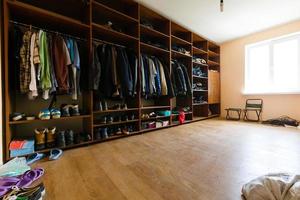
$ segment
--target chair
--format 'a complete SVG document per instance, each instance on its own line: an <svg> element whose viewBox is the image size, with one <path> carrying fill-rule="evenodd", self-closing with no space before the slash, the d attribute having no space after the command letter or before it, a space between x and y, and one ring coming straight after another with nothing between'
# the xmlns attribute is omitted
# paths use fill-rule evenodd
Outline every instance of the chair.
<svg viewBox="0 0 300 200"><path fill-rule="evenodd" d="M242 109L238 108L228 108L224 110L228 111L227 112L226 117L227 120L240 120L241 115L242 111ZM230 116L230 112L236 112L238 117L234 117Z"/></svg>
<svg viewBox="0 0 300 200"><path fill-rule="evenodd" d="M246 102L245 109L243 110L244 112L244 120L246 121L250 121L259 122L260 120L261 115L263 107L263 100L261 99L247 99ZM257 119L253 120L254 119L249 119L248 114L250 112L255 112L257 116Z"/></svg>

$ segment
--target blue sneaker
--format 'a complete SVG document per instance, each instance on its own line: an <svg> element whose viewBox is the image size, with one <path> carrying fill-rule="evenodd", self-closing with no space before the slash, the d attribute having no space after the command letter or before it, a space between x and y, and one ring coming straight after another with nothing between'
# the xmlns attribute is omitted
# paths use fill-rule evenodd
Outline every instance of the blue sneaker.
<svg viewBox="0 0 300 200"><path fill-rule="evenodd" d="M45 154L41 153L35 153L33 154L28 156L26 160L27 164L29 165L35 162L44 158L45 156Z"/></svg>
<svg viewBox="0 0 300 200"><path fill-rule="evenodd" d="M51 116L50 111L48 109L44 109L40 111L39 115L38 115L41 120L49 120Z"/></svg>
<svg viewBox="0 0 300 200"><path fill-rule="evenodd" d="M50 152L49 160L56 160L62 155L63 151L60 149L52 149Z"/></svg>
<svg viewBox="0 0 300 200"><path fill-rule="evenodd" d="M52 118L53 119L57 119L61 117L61 113L60 110L54 108L53 107L50 111Z"/></svg>

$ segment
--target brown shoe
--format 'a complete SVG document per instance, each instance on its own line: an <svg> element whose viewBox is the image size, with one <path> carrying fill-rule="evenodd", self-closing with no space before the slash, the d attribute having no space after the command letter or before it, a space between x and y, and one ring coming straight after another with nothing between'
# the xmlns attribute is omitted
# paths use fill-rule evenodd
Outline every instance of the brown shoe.
<svg viewBox="0 0 300 200"><path fill-rule="evenodd" d="M47 148L51 148L55 146L56 131L56 127L50 127L52 128L48 128L46 131L47 136L46 139L47 137L46 144Z"/></svg>
<svg viewBox="0 0 300 200"><path fill-rule="evenodd" d="M45 148L46 146L45 147L46 139L46 130L48 129L36 129L34 130L35 132L35 146L36 150L40 150Z"/></svg>

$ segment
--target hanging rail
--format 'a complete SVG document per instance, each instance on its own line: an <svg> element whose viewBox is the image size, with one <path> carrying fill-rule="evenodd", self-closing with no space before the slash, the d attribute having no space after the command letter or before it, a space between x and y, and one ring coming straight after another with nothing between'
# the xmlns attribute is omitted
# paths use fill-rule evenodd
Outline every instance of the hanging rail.
<svg viewBox="0 0 300 200"><path fill-rule="evenodd" d="M123 47L121 48L126 48L126 46L121 45L106 41L98 39L93 38L93 42L100 43L109 44L114 46Z"/></svg>
<svg viewBox="0 0 300 200"><path fill-rule="evenodd" d="M87 39L83 38L81 38L67 34L58 32L56 31L50 30L43 28L27 24L11 20L9 22L18 26L27 27L25 28L30 28L39 29L44 31L50 33L61 35L69 38L74 38L72 39L83 41L87 41Z"/></svg>

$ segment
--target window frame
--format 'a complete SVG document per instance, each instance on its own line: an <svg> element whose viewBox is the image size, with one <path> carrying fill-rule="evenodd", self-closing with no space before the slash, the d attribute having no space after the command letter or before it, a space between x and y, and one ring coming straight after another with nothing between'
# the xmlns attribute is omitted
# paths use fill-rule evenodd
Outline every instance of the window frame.
<svg viewBox="0 0 300 200"><path fill-rule="evenodd" d="M297 33L294 33L278 37L258 42L245 45L245 54L244 60L245 58L244 69L244 83L243 94L248 95L253 95L264 94L269 95L276 94L274 95L281 94L300 94L300 32L295 32ZM251 49L251 48L256 47L265 46L263 45L268 45L269 49L269 63L270 63L268 67L270 72L269 73L269 79L272 83L274 80L274 63L273 65L274 57L273 58L274 50L274 45L285 41L294 40L292 39L297 39L298 51L298 55L297 59L298 65L298 78L299 76L297 88L296 90L277 91L271 90L261 91L257 91L249 90L249 88L247 88L247 82L249 82L250 76L250 72L249 74L250 69L249 64L250 64L249 53Z"/></svg>

